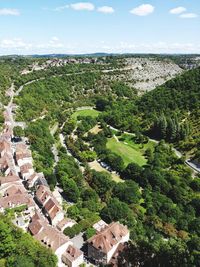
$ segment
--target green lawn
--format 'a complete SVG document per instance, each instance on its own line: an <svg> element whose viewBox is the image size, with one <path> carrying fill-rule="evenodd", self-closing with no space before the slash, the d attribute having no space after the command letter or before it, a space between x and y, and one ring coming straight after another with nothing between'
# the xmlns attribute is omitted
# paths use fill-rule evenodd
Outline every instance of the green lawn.
<svg viewBox="0 0 200 267"><path fill-rule="evenodd" d="M79 110L73 113L72 116L73 119L77 119L78 116L90 116L94 118L99 117L97 116L101 113L99 111L92 109L94 110L86 109L84 110Z"/></svg>
<svg viewBox="0 0 200 267"><path fill-rule="evenodd" d="M125 164L127 166L129 163L134 162L141 166L145 165L147 161L145 157L144 156L145 150L150 147L153 148L155 144L153 142L149 142L148 144L143 145L139 144L135 144L131 136L127 135L123 135L124 139L125 140L117 142L116 138L113 137L113 138L108 139L107 146L107 148L114 152L122 157Z"/></svg>

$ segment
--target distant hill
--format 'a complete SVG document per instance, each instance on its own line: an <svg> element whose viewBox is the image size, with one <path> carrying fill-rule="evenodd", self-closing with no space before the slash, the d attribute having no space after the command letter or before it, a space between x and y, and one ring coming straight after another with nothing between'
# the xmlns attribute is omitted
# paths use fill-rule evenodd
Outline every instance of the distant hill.
<svg viewBox="0 0 200 267"><path fill-rule="evenodd" d="M174 111L178 109L184 112L189 111L196 109L200 109L200 67L195 69L190 70L167 82L161 86L150 92L144 95L140 100L140 105L141 109L145 112L170 112Z"/></svg>

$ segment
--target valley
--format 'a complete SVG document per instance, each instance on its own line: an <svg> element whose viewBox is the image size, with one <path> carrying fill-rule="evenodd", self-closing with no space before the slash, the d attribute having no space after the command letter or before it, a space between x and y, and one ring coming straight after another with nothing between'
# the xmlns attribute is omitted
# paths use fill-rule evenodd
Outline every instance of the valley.
<svg viewBox="0 0 200 267"><path fill-rule="evenodd" d="M184 260L195 265L199 258L191 257L198 246L199 202L200 179L198 171L200 135L198 126L199 102L199 68L186 69L173 58L169 57L162 58L154 56L131 57L113 56L114 57L57 59L22 59L10 78L7 88L1 93L6 95L2 101L2 133L1 142L5 141L4 135L9 135L7 141L12 147L11 156L15 171L8 174L18 176L29 197L33 199L35 208L38 214L30 212L24 229L46 247L52 248L57 256L59 267L65 266L64 259L70 256L64 253L70 245L76 252L79 265L84 266L91 264L98 266L97 260L93 261L89 251L91 240L100 234L96 227L103 224L106 230L115 227L125 227L127 242L126 253L122 256L131 264L135 264L131 254L136 248L141 257L149 250L151 255L155 254L154 258L146 256L144 264L154 263L161 260L164 249L176 266L177 258L169 254L173 249L178 255L182 255L178 248L190 254L184 254ZM38 178L33 182L29 181L32 174L23 177L22 171L16 160L16 146L23 143L32 153L31 167L38 176L42 175L42 185L38 183ZM55 237L62 238L63 242L59 248L55 248L50 241L50 232L42 238L32 230L35 223L40 224L45 234L51 228ZM40 190L45 190L57 209L55 222L51 217L46 205L41 202L38 195ZM2 159L1 168L2 180L8 176ZM24 211L13 213L16 218L24 217ZM2 201L8 196L4 194L4 187L0 187ZM1 206L4 216L8 216L8 211ZM49 239L49 246L43 240ZM21 204L12 204L19 208ZM30 182L32 187L26 187ZM119 264L117 257L115 264Z"/></svg>

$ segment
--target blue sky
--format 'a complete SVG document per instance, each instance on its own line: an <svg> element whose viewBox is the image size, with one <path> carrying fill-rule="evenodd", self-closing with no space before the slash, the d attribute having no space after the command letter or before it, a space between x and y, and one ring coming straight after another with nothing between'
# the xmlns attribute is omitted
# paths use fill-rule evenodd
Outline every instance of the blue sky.
<svg viewBox="0 0 200 267"><path fill-rule="evenodd" d="M105 52L116 52L121 53L125 52L156 53L200 53L200 0L90 0L85 1L67 0L0 0L0 54L8 54L57 53L82 53Z"/></svg>

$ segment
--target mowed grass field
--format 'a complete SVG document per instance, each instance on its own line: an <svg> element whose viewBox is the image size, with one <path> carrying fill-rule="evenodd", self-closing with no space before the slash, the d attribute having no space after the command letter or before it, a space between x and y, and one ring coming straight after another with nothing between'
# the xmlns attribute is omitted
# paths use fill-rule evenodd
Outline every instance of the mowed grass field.
<svg viewBox="0 0 200 267"><path fill-rule="evenodd" d="M123 160L125 165L127 166L128 164L132 162L136 163L141 166L145 165L147 162L147 161L144 155L146 149L151 148L153 149L155 144L152 142L147 142L149 143L143 145L134 143L131 136L126 135L126 136L123 141L118 141L116 140L118 139L113 137L108 139L107 146L108 149L122 157Z"/></svg>
<svg viewBox="0 0 200 267"><path fill-rule="evenodd" d="M101 113L99 111L92 109L86 109L84 110L78 110L72 114L72 118L75 119L77 119L78 116L83 116L87 117L85 116L90 116L94 118L99 117L97 116Z"/></svg>
<svg viewBox="0 0 200 267"><path fill-rule="evenodd" d="M105 172L110 174L114 182L115 181L116 183L123 182L125 181L121 179L119 175L113 172L112 173L107 170L100 165L100 163L95 160L95 161L88 163L88 165L89 165L91 169L96 170L98 172Z"/></svg>

